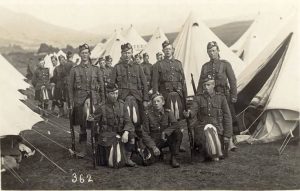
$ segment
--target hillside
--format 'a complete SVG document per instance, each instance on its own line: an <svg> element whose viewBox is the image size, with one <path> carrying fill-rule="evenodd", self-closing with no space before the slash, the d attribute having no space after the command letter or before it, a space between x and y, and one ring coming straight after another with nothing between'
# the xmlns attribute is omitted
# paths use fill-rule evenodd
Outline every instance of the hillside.
<svg viewBox="0 0 300 191"><path fill-rule="evenodd" d="M78 31L54 25L48 23L26 14L18 13L0 7L0 46L7 46L12 44L16 44L28 49L37 49L40 43L45 43L50 44L54 46L60 47L64 47L68 44L73 46L77 46L81 43L86 42L92 44L94 44L103 38L100 36L86 32Z"/></svg>

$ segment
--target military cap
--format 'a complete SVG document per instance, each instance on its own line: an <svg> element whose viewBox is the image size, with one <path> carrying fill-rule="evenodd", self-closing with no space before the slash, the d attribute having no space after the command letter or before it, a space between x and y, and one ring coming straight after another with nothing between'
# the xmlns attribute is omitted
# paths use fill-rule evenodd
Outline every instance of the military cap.
<svg viewBox="0 0 300 191"><path fill-rule="evenodd" d="M139 54L137 54L133 57L136 58L140 58L141 60L142 56Z"/></svg>
<svg viewBox="0 0 300 191"><path fill-rule="evenodd" d="M101 56L98 60L99 62L104 61L106 60L102 57Z"/></svg>
<svg viewBox="0 0 300 191"><path fill-rule="evenodd" d="M81 52L86 49L88 49L90 51L89 45L85 43L85 44L79 46L79 52Z"/></svg>
<svg viewBox="0 0 300 191"><path fill-rule="evenodd" d="M108 56L105 56L105 60L107 61L112 60L112 57L110 55L106 55Z"/></svg>
<svg viewBox="0 0 300 191"><path fill-rule="evenodd" d="M119 90L118 89L115 84L111 83L108 83L106 87L106 91L107 93L117 91L115 90Z"/></svg>
<svg viewBox="0 0 300 191"><path fill-rule="evenodd" d="M157 51L156 56L163 55L163 53L159 52L158 53Z"/></svg>
<svg viewBox="0 0 300 191"><path fill-rule="evenodd" d="M74 54L70 51L67 51L67 55L66 53L67 58L69 58Z"/></svg>
<svg viewBox="0 0 300 191"><path fill-rule="evenodd" d="M58 60L57 56L53 55L51 57L51 61L53 59Z"/></svg>
<svg viewBox="0 0 300 191"><path fill-rule="evenodd" d="M122 45L121 46L121 51L124 52L129 50L132 49L132 45L130 43L126 43Z"/></svg>
<svg viewBox="0 0 300 191"><path fill-rule="evenodd" d="M218 45L216 41L210 41L212 42L208 42L207 46L207 50L212 48L213 47L217 47L217 50L219 50L219 49Z"/></svg>
<svg viewBox="0 0 300 191"><path fill-rule="evenodd" d="M169 45L171 45L171 43L167 40L166 40L162 43L162 47L163 49Z"/></svg>
<svg viewBox="0 0 300 191"><path fill-rule="evenodd" d="M155 93L153 93L151 97L151 100L156 99L154 98L161 97L163 99L164 99L163 95L157 92Z"/></svg>
<svg viewBox="0 0 300 191"><path fill-rule="evenodd" d="M213 75L209 74L203 78L203 83L213 80L215 80Z"/></svg>
<svg viewBox="0 0 300 191"><path fill-rule="evenodd" d="M147 54L146 51L144 54L143 52L143 57L144 57L148 56L149 58L148 52Z"/></svg>

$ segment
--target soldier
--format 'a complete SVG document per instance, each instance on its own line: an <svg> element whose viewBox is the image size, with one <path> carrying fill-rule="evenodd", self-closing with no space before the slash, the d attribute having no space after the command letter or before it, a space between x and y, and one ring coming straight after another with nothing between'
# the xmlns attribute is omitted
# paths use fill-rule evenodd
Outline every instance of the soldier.
<svg viewBox="0 0 300 191"><path fill-rule="evenodd" d="M183 119L182 110L183 112L182 98L185 97L187 91L186 86L184 73L181 62L173 57L174 47L168 41L164 41L162 45L163 51L165 55L164 59L158 62L153 66L153 70L152 83L153 93L158 92L162 94L166 101L166 108L170 109L174 112L176 119Z"/></svg>
<svg viewBox="0 0 300 191"><path fill-rule="evenodd" d="M105 56L105 69L106 73L105 71L106 74L104 74L108 77L111 73L113 68L112 65L112 57L110 55L106 55L108 56Z"/></svg>
<svg viewBox="0 0 300 191"><path fill-rule="evenodd" d="M50 81L50 82L55 84L55 86L53 98L53 104L54 102L52 109L54 110L55 105L57 105L59 109L58 117L64 115L64 109L63 111L64 102L66 102L65 82L65 79L68 74L67 75L66 69L66 65L65 67L66 62L65 57L62 55L61 54L58 58L60 63L60 65L56 67L55 68L53 72L53 76Z"/></svg>
<svg viewBox="0 0 300 191"><path fill-rule="evenodd" d="M130 43L126 43L121 46L122 53L121 60L118 64L115 65L112 71L109 82L112 84L116 84L118 88L119 92L118 99L125 101L126 107L130 117L135 129L135 132L141 132L141 126L143 119L144 114L144 110L148 107L149 96L148 95L148 89L145 75L141 66L136 63L132 60L133 49ZM131 151L127 150L127 152L134 152L134 147Z"/></svg>
<svg viewBox="0 0 300 191"><path fill-rule="evenodd" d="M190 118L197 117L198 125L194 127L194 134L195 148L200 149L202 148L202 153L207 161L212 159L216 161L223 158L227 156L229 141L232 134L232 123L230 111L227 102L226 97L222 94L214 91L215 85L215 81L212 75L208 74L207 77L202 79L202 88L203 92L197 94L194 98L192 106L190 110L184 112L185 117Z"/></svg>
<svg viewBox="0 0 300 191"><path fill-rule="evenodd" d="M202 66L200 78L199 79L197 93L201 93L203 90L202 88L203 80L208 74L212 74L212 75L215 79L216 84L215 87L215 91L225 95L226 98L229 106L232 118L232 122L237 126L237 130L235 130L235 133L239 133L240 130L241 132L241 125L240 125L238 120L237 120L235 112L234 105L237 101L237 89L236 78L233 70L231 65L228 61L221 59L220 58L219 52L220 52L219 48L216 42L212 41L207 44L207 52L210 58L210 61L206 63ZM231 143L230 147L234 149L236 148L233 144L231 139ZM229 82L229 87L228 85Z"/></svg>
<svg viewBox="0 0 300 191"><path fill-rule="evenodd" d="M32 84L35 89L35 101L36 99L39 103L39 106L41 110L41 115L46 115L48 114L44 111L48 108L48 104L50 92L49 90L50 88L49 84L50 82L49 68L46 68L44 67L45 63L43 59L40 59L39 61L38 68L34 71L32 80Z"/></svg>
<svg viewBox="0 0 300 191"><path fill-rule="evenodd" d="M163 60L163 53L159 52L156 54L157 63L158 62Z"/></svg>
<svg viewBox="0 0 300 191"><path fill-rule="evenodd" d="M138 64L140 64L138 65L142 64L143 60L141 55L140 54L136 54L134 57L134 61Z"/></svg>
<svg viewBox="0 0 300 191"><path fill-rule="evenodd" d="M87 105L87 99L90 98L90 93L92 93L92 101L94 105L97 105L104 101L104 90L103 77L98 67L91 64L90 55L90 47L86 44L82 44L84 45L79 46L79 51L81 59L81 63L75 66L71 69L69 81L69 98L71 105L71 109L73 109L73 120L74 118L73 125L80 125L80 129L79 142L82 146L82 150L79 154L80 157L84 157L87 153L87 133L86 128L87 112L85 109Z"/></svg>
<svg viewBox="0 0 300 191"><path fill-rule="evenodd" d="M125 104L123 100L118 100L118 90L113 84L109 84L106 88L106 92L107 98L106 103L99 106L94 113L95 118L98 123L100 127L99 132L101 138L102 136L104 140L106 135L108 131L120 136L123 143L125 143L126 155L126 164L131 167L137 166L131 159L132 152L131 151L134 146L134 140L135 136L134 127L129 117Z"/></svg>
<svg viewBox="0 0 300 191"><path fill-rule="evenodd" d="M146 53L144 53L143 56L143 62L141 64L142 67L147 80L148 90L152 89L151 88L151 85L150 87L151 83L152 71L152 65L153 64L149 63L149 55Z"/></svg>
<svg viewBox="0 0 300 191"><path fill-rule="evenodd" d="M176 168L180 166L180 165L177 161L176 157L178 156L180 145L182 141L183 134L174 115L172 111L168 109L164 109L164 103L165 105L164 97L160 94L157 93L152 95L152 101L153 109L148 111L145 121L142 135L142 139L145 144L151 151L154 155L152 158L150 163L154 162L157 158L157 156L162 155L161 149L165 147L170 147L171 157L170 163L172 167Z"/></svg>

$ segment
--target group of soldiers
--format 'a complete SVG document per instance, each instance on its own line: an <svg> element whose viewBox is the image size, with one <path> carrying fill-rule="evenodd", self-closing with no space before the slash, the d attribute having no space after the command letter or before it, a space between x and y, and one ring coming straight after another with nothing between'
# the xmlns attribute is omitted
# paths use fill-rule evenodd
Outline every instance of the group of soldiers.
<svg viewBox="0 0 300 191"><path fill-rule="evenodd" d="M104 135L113 135L119 137L120 143L124 145L125 161L126 165L132 167L138 166L131 156L138 149L146 166L163 158L163 148L168 147L171 154L170 163L173 168L179 167L178 156L181 146L184 128L180 125L183 120L196 119L197 122L187 128L191 134L190 140L193 153L197 151L207 160L215 160L224 159L228 154L229 144L233 134L233 124L235 120L234 104L237 100L236 79L230 63L220 58L217 42L209 42L206 49L211 60L203 65L197 91L194 97L190 108L186 107L187 88L182 63L174 57L174 46L166 40L162 45L163 53L157 52L157 62L153 64L149 63L149 57L148 53L133 55L133 49L130 43L122 44L121 49L121 57L116 65L112 68L112 58L108 56L99 58L95 63L90 58L90 47L86 44L79 46L79 53L82 61L77 65L71 61L72 53L67 53L67 60L62 56L57 57L62 65L55 67L53 76L50 80L48 68L44 68L44 61L40 61L40 67L35 71L32 81L35 91L36 99L40 101L40 108L46 108L48 100L52 99L53 109L56 104L61 110L63 103L68 102L69 109L72 113L70 119L71 125L80 125L79 145L80 151L75 153L80 157L84 157L88 154L87 135L87 128L95 128L95 132L91 135L95 137L96 144L109 138ZM45 92L55 97L49 98L45 97ZM50 59L55 65L56 56ZM53 95L51 91L53 86L55 86ZM145 150L148 152L145 157Z"/></svg>

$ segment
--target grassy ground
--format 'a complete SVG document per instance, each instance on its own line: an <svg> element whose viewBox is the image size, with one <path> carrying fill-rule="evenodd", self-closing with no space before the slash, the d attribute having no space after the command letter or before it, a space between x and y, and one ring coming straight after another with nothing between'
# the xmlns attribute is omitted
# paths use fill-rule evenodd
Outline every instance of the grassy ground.
<svg viewBox="0 0 300 191"><path fill-rule="evenodd" d="M35 189L44 189L48 190L57 189L300 189L300 154L299 145L289 145L281 156L277 156L277 150L280 146L281 142L261 145L250 145L246 144L240 145L238 151L230 153L230 158L218 162L202 163L199 156L195 156L193 164L190 163L189 152L184 153L180 153L181 168L175 169L171 168L168 164L168 155L163 162L157 163L149 167L128 168L114 169L103 167L99 167L93 171L91 159L77 159L71 158L67 150L55 144L33 131L27 131L22 133L23 136L64 169L67 173L62 172L45 158L38 153L31 157L22 161L18 172L25 182L24 184L19 183L9 172L2 173L2 189L24 189L28 190ZM34 129L66 147L70 146L70 135L65 131L68 131L68 120L63 118L57 118L50 116L48 121L60 124L58 128L42 122L35 125ZM187 132L184 130L184 146L188 148ZM79 177L81 173L84 177L84 183L79 183ZM78 177L78 181L74 183L72 180L75 172ZM88 182L87 175L90 175L93 182ZM77 141L79 135L75 133ZM77 133L80 130L76 128Z"/></svg>

